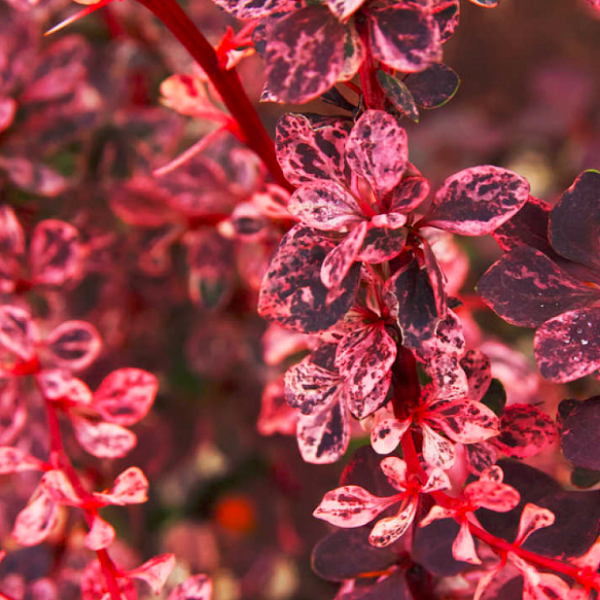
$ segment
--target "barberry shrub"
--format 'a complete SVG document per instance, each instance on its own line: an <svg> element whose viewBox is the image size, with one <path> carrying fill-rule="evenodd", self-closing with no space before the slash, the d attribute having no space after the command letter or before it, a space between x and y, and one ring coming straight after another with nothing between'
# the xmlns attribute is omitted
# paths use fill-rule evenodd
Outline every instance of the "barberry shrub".
<svg viewBox="0 0 600 600"><path fill-rule="evenodd" d="M443 63L443 45L458 33L461 11L501 29L512 0L386 0L214 0L125 0L35 0L8 0L0 6L0 541L0 599L140 600L158 595L169 600L332 598L339 600L511 599L584 600L600 593L600 390L600 181L598 145L580 132L597 125L597 95L585 75L551 63L536 79L536 101L502 132L476 120L474 110L443 114L460 86L458 71ZM564 178L549 186L549 170L506 151L518 134L570 141L560 152ZM600 40L599 3L568 4L569 17ZM278 114L271 137L251 100L258 99ZM339 588L322 585L308 573L309 560L315 575ZM536 329L533 338L511 326ZM560 108L562 94L575 118Z"/></svg>

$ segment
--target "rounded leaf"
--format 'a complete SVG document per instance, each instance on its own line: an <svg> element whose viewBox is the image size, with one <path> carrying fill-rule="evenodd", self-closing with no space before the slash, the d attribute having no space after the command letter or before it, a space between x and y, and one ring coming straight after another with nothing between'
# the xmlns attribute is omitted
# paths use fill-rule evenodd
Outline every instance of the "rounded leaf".
<svg viewBox="0 0 600 600"><path fill-rule="evenodd" d="M100 353L102 346L102 341L96 328L84 321L67 321L54 329L45 340L46 347L51 354L53 362L59 366L71 370L76 371L84 369L93 363Z"/></svg>
<svg viewBox="0 0 600 600"><path fill-rule="evenodd" d="M4 346L8 350L12 352L25 361L33 359L35 353L34 348L37 341L37 329L28 312L17 306L5 305L0 307L0 346Z"/></svg>
<svg viewBox="0 0 600 600"><path fill-rule="evenodd" d="M190 577L185 581L173 589L168 597L168 600L211 600L213 588L212 580L206 575L202 574Z"/></svg>
<svg viewBox="0 0 600 600"><path fill-rule="evenodd" d="M95 423L86 419L78 417L72 417L72 421L76 437L81 446L89 453L99 458L119 458L127 455L136 444L137 440L136 436L130 431L118 425L111 423L101 422Z"/></svg>

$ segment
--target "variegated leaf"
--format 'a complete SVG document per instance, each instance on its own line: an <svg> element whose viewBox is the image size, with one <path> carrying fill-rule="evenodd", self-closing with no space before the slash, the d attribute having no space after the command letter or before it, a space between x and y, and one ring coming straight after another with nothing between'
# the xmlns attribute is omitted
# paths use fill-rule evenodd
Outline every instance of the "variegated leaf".
<svg viewBox="0 0 600 600"><path fill-rule="evenodd" d="M141 580L147 583L156 595L160 593L176 563L174 554L163 554L155 557L149 560L139 567L135 569L126 572L127 577Z"/></svg>
<svg viewBox="0 0 600 600"><path fill-rule="evenodd" d="M390 193L388 197L391 212L408 213L416 209L425 199L428 195L430 190L429 182L423 176L409 176L402 179L399 183Z"/></svg>
<svg viewBox="0 0 600 600"><path fill-rule="evenodd" d="M352 485L338 488L327 493L313 514L317 518L324 520L335 526L347 528L361 526L367 524L388 507L398 501L397 497L380 498L371 494L362 487Z"/></svg>
<svg viewBox="0 0 600 600"><path fill-rule="evenodd" d="M101 550L108 547L115 540L115 532L114 528L97 514L92 515L91 527L84 539L84 543L86 547L93 551Z"/></svg>
<svg viewBox="0 0 600 600"><path fill-rule="evenodd" d="M211 579L207 576L202 574L190 577L173 589L168 597L168 600L211 600L212 596L213 586Z"/></svg>
<svg viewBox="0 0 600 600"><path fill-rule="evenodd" d="M382 198L397 185L406 169L408 158L407 136L405 131L399 124L395 117L381 110L368 110L358 120L352 130L346 146L346 160L355 174L369 182L377 197Z"/></svg>
<svg viewBox="0 0 600 600"><path fill-rule="evenodd" d="M478 236L490 233L519 211L529 198L529 184L523 177L503 168L488 165L463 170L448 178L436 193L431 209L426 218L426 224L459 234L470 236Z"/></svg>
<svg viewBox="0 0 600 600"><path fill-rule="evenodd" d="M5 446L0 448L0 475L1 475L30 470L44 470L45 466L43 462L36 458L15 447Z"/></svg>
<svg viewBox="0 0 600 600"><path fill-rule="evenodd" d="M283 11L294 7L295 0L212 0L219 6L234 16L240 19L258 19L269 15L274 12Z"/></svg>
<svg viewBox="0 0 600 600"><path fill-rule="evenodd" d="M394 418L388 418L378 422L371 432L370 437L372 448L379 454L389 454L398 446L404 434L410 426L411 420L400 421Z"/></svg>
<svg viewBox="0 0 600 600"><path fill-rule="evenodd" d="M452 545L452 553L454 558L459 561L463 561L472 564L481 564L482 561L479 558L477 554L474 541L469 528L468 522L465 520L460 523L460 530Z"/></svg>
<svg viewBox="0 0 600 600"><path fill-rule="evenodd" d="M360 8L365 2L365 0L325 0L327 5L336 17L342 21L345 20Z"/></svg>
<svg viewBox="0 0 600 600"><path fill-rule="evenodd" d="M28 312L18 306L8 305L4 305L0 307L0 344L23 360L28 361L34 357L34 348L38 338L37 329Z"/></svg>
<svg viewBox="0 0 600 600"><path fill-rule="evenodd" d="M112 488L109 493L99 493L93 495L103 504L121 505L120 506L147 502L147 493L149 485L148 481L143 472L137 467L130 467L116 478Z"/></svg>
<svg viewBox="0 0 600 600"><path fill-rule="evenodd" d="M499 430L499 420L492 410L483 404L472 400L463 399L451 401L438 401L431 405L427 414L427 420L434 423L440 428L454 441L465 444L475 443L483 441L498 434Z"/></svg>
<svg viewBox="0 0 600 600"><path fill-rule="evenodd" d="M378 217L404 216L397 213L393 213L389 215L379 215L373 218L364 238L363 243L357 258L362 262L370 264L378 264L386 262L394 258L401 253L405 246L408 232L406 228L402 227L391 227L387 224L376 225L373 221L384 221ZM397 218L396 222L401 222L405 220Z"/></svg>
<svg viewBox="0 0 600 600"><path fill-rule="evenodd" d="M460 365L466 374L469 388L468 394L468 398L475 401L480 401L485 395L490 385L492 378L490 361L486 355L477 349L467 351L460 361Z"/></svg>
<svg viewBox="0 0 600 600"><path fill-rule="evenodd" d="M424 424L422 425L423 435L423 457L427 463L433 467L437 467L443 469L448 469L454 464L455 458L455 452L454 445L448 440L434 431L431 427Z"/></svg>
<svg viewBox="0 0 600 600"><path fill-rule="evenodd" d="M585 308L567 312L547 321L535 332L534 345L536 359L543 377L558 384L578 379L595 371L600 367L600 308Z"/></svg>
<svg viewBox="0 0 600 600"><path fill-rule="evenodd" d="M410 91L415 103L423 108L430 109L441 107L449 101L454 96L458 89L460 82L458 75L449 67L442 63L435 63L426 69L420 72L408 75L405 80L405 84Z"/></svg>
<svg viewBox="0 0 600 600"><path fill-rule="evenodd" d="M272 261L261 287L258 306L259 315L296 331L310 333L326 330L337 322L348 310L352 304L359 277L359 265L354 265L342 283L339 294L333 302L327 302L328 289L323 284L320 276L322 263L329 252L335 247L334 243L320 236L313 230L297 225L284 237Z"/></svg>
<svg viewBox="0 0 600 600"><path fill-rule="evenodd" d="M524 507L521 515L518 532L515 543L521 546L529 536L538 529L551 526L555 520L555 516L550 510L543 508L531 503L527 503Z"/></svg>
<svg viewBox="0 0 600 600"><path fill-rule="evenodd" d="M67 321L55 328L45 339L45 346L50 353L54 363L63 368L75 371L84 369L94 362L102 350L102 341L96 328L84 321Z"/></svg>
<svg viewBox="0 0 600 600"><path fill-rule="evenodd" d="M48 537L58 520L59 511L59 507L41 487L38 487L34 493L27 507L20 512L16 518L12 534L16 541L23 546L33 546L38 544Z"/></svg>
<svg viewBox="0 0 600 600"><path fill-rule="evenodd" d="M96 423L80 417L73 416L72 421L76 437L79 443L86 451L94 456L101 458L119 458L125 456L136 445L137 439L135 435L131 431L113 423L101 422Z"/></svg>
<svg viewBox="0 0 600 600"><path fill-rule="evenodd" d="M390 484L396 489L402 492L407 490L408 484L408 468L406 462L398 457L393 456L383 459L380 464L380 467Z"/></svg>
<svg viewBox="0 0 600 600"><path fill-rule="evenodd" d="M378 69L377 74L377 80L379 84L384 92L386 97L395 108L402 114L407 116L415 122L419 122L419 113L413 97L411 93L402 80L398 79L384 71Z"/></svg>
<svg viewBox="0 0 600 600"><path fill-rule="evenodd" d="M520 247L505 255L490 268L478 282L477 291L484 301L500 316L511 324L532 327L539 326L545 321L570 310L586 306L599 296L597 291L572 277L541 252L528 247Z"/></svg>
<svg viewBox="0 0 600 600"><path fill-rule="evenodd" d="M500 482L485 479L482 474L480 480L467 485L464 490L464 495L471 506L483 507L496 512L507 512L514 509L520 503L520 495L518 491L509 485Z"/></svg>
<svg viewBox="0 0 600 600"><path fill-rule="evenodd" d="M369 540L371 544L377 547L384 547L393 543L404 535L414 520L418 504L416 497L409 497L403 502L399 511L395 516L382 519L378 521L372 530L369 536Z"/></svg>

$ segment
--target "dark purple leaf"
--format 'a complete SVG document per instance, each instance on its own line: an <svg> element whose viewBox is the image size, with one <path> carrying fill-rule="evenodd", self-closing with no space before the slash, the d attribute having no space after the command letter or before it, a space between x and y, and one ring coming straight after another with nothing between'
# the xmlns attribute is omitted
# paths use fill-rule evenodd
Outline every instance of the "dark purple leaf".
<svg viewBox="0 0 600 600"><path fill-rule="evenodd" d="M575 467L571 475L571 484L579 488L586 489L597 485L600 481L600 471L596 470L588 469L581 467Z"/></svg>
<svg viewBox="0 0 600 600"><path fill-rule="evenodd" d="M460 365L467 377L469 389L469 393L468 397L472 400L481 400L486 394L492 380L490 361L486 355L478 350L470 350L460 359Z"/></svg>
<svg viewBox="0 0 600 600"><path fill-rule="evenodd" d="M530 195L525 205L510 219L494 231L492 235L504 251L508 252L518 247L527 246L534 248L551 257L554 253L548 241L548 231L550 212L549 204Z"/></svg>
<svg viewBox="0 0 600 600"><path fill-rule="evenodd" d="M419 112L414 100L410 91L403 82L382 70L377 70L377 79L388 100L401 113L407 116L415 122L419 122Z"/></svg>
<svg viewBox="0 0 600 600"><path fill-rule="evenodd" d="M457 91L460 83L460 79L453 69L442 63L436 63L423 71L408 75L404 81L405 85L409 90L415 103L420 106L427 109L431 109L440 107L447 103L453 97Z"/></svg>
<svg viewBox="0 0 600 600"><path fill-rule="evenodd" d="M560 200L551 212L549 232L552 246L561 256L585 265L597 271L600 270L600 172L591 170L582 173L569 189L565 191Z"/></svg>
<svg viewBox="0 0 600 600"><path fill-rule="evenodd" d="M321 281L328 289L335 290L339 288L357 259L360 250L364 241L368 226L366 222L362 222L359 226L352 230L348 236L327 255L322 265L321 272Z"/></svg>
<svg viewBox="0 0 600 600"><path fill-rule="evenodd" d="M391 228L384 225L380 226L371 225L367 230L362 246L357 258L361 261L371 264L379 264L390 260L398 255L404 248L407 237L407 229L403 228Z"/></svg>
<svg viewBox="0 0 600 600"><path fill-rule="evenodd" d="M370 527L363 527L355 529L341 529L320 540L313 550L312 555L312 570L323 579L340 582L347 579L352 579L366 573L371 573L385 570L398 561L397 553L391 547L377 548L371 545L368 540Z"/></svg>
<svg viewBox="0 0 600 600"><path fill-rule="evenodd" d="M539 326L547 320L566 311L587 305L599 293L575 279L559 267L543 253L528 247L520 247L505 255L490 268L478 282L477 291L484 301L500 316L511 324L532 327Z"/></svg>
<svg viewBox="0 0 600 600"><path fill-rule="evenodd" d="M392 191L388 197L390 205L389 212L409 213L417 208L425 199L428 195L430 190L429 182L424 177L418 176L412 176L403 178Z"/></svg>
<svg viewBox="0 0 600 600"><path fill-rule="evenodd" d="M562 401L559 406L559 427L562 449L565 457L578 467L589 469L600 470L600 449L597 439L598 428L600 427L600 396L594 396L582 402L570 399Z"/></svg>
<svg viewBox="0 0 600 600"><path fill-rule="evenodd" d="M303 103L316 98L334 84L342 75L345 68L344 47L348 27L338 21L328 8L320 6L310 6L293 12L277 21L267 33L267 41L265 54L266 70L266 83L270 94L280 101L288 103Z"/></svg>
<svg viewBox="0 0 600 600"><path fill-rule="evenodd" d="M379 466L382 459L369 445L365 445L358 448L349 461L344 469L340 478L340 486L357 485L363 487L378 496L383 497L392 496L398 492L390 483Z"/></svg>
<svg viewBox="0 0 600 600"><path fill-rule="evenodd" d="M382 198L398 184L407 166L408 157L407 136L405 131L399 124L395 117L381 110L368 110L358 120L352 130L346 146L346 160L355 174L367 180L378 197Z"/></svg>
<svg viewBox="0 0 600 600"><path fill-rule="evenodd" d="M421 71L434 62L441 60L441 37L438 25L432 15L424 10L404 4L400 6L385 4L370 9L368 13L371 48L374 57L390 67L405 72Z"/></svg>
<svg viewBox="0 0 600 600"><path fill-rule="evenodd" d="M529 183L523 178L508 170L489 165L463 170L448 178L437 192L425 223L460 235L476 236L490 233L516 213L525 203L529 196Z"/></svg>
<svg viewBox="0 0 600 600"><path fill-rule="evenodd" d="M358 579L352 591L339 594L335 600L412 600L413 597L405 577L405 571L401 569L397 569L391 574L381 579L368 579L364 583Z"/></svg>
<svg viewBox="0 0 600 600"><path fill-rule="evenodd" d="M589 308L567 312L547 321L536 332L534 342L535 354L542 376L551 381L561 383L575 380L591 373L600 368L600 308Z"/></svg>
<svg viewBox="0 0 600 600"><path fill-rule="evenodd" d="M323 284L320 276L322 263L327 255L334 247L335 243L326 239L313 230L297 225L285 235L277 251L262 284L259 298L258 309L261 316L294 330L302 332L315 332L327 329L336 323L349 309L353 302L359 278L359 265L354 265L342 283L341 293L332 303L327 303L328 290Z"/></svg>
<svg viewBox="0 0 600 600"><path fill-rule="evenodd" d="M351 122L339 118L323 117L312 115L286 114L279 119L276 132L276 144L278 160L287 179L295 185L311 182L320 183L334 181L345 183L349 178L349 169L345 161L345 147L351 127Z"/></svg>
<svg viewBox="0 0 600 600"><path fill-rule="evenodd" d="M443 44L452 36L459 24L460 10L459 0L436 0L433 4L433 15L439 28L441 41Z"/></svg>
<svg viewBox="0 0 600 600"><path fill-rule="evenodd" d="M325 0L330 9L337 17L341 21L345 20L363 5L366 0Z"/></svg>
<svg viewBox="0 0 600 600"><path fill-rule="evenodd" d="M491 381L487 391L481 400L481 402L490 408L496 415L500 416L504 409L507 400L505 388L499 379L493 378Z"/></svg>

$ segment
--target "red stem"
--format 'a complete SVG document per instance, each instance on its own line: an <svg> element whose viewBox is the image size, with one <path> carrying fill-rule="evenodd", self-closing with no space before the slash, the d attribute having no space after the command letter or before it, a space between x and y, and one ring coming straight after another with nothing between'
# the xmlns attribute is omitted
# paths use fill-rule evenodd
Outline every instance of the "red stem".
<svg viewBox="0 0 600 600"><path fill-rule="evenodd" d="M249 147L259 155L278 184L288 190L293 191L294 187L286 180L278 163L273 142L264 127L252 103L246 94L235 69L225 70L220 66L216 52L175 0L136 0L150 10L164 24L200 65L222 98L224 103L237 122Z"/></svg>

